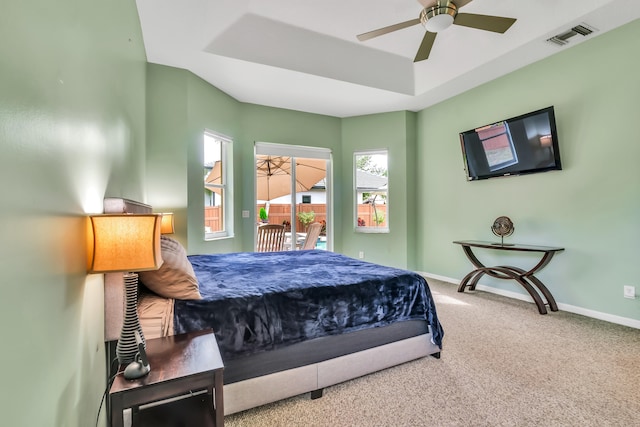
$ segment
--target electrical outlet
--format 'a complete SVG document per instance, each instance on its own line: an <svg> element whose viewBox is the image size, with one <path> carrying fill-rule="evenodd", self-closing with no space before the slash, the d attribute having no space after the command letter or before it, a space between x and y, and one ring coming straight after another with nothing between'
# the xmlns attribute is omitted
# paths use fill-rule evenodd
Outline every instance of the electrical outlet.
<svg viewBox="0 0 640 427"><path fill-rule="evenodd" d="M358 253L359 259L364 259L364 251L359 251L359 255Z"/></svg>
<svg viewBox="0 0 640 427"><path fill-rule="evenodd" d="M635 294L635 286L624 286L624 297L626 298L635 299L636 295Z"/></svg>

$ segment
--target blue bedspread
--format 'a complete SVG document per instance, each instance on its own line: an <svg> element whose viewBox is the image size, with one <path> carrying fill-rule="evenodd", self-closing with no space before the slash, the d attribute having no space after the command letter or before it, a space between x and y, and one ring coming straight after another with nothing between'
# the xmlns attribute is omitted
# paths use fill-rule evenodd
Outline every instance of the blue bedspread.
<svg viewBox="0 0 640 427"><path fill-rule="evenodd" d="M425 279L416 273L366 262L328 251L298 251L254 253L236 253L189 256L199 283L202 300L175 300L174 327L176 333L212 328L216 335L223 358L260 352L319 337L386 325L394 322L415 319L425 319L431 327L434 344L441 347L443 331L437 317L435 305Z"/></svg>

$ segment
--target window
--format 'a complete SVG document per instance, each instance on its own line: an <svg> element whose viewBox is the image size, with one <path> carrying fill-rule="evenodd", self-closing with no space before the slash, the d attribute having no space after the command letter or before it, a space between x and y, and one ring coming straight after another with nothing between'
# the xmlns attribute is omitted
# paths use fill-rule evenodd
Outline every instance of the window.
<svg viewBox="0 0 640 427"><path fill-rule="evenodd" d="M387 150L377 150L375 151L358 152L354 153L355 189L355 229L359 232L389 232L388 219L388 172L387 161L388 155Z"/></svg>
<svg viewBox="0 0 640 427"><path fill-rule="evenodd" d="M311 202L311 195L302 195L302 203L306 204L310 204Z"/></svg>
<svg viewBox="0 0 640 427"><path fill-rule="evenodd" d="M233 175L232 154L232 141L227 137L210 132L205 132L204 137L204 227L206 240L233 236L233 220L232 179Z"/></svg>

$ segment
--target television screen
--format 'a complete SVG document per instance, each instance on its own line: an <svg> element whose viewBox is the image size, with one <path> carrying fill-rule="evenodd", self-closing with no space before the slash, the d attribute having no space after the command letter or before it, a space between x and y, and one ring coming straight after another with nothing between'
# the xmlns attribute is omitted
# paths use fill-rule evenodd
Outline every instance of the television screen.
<svg viewBox="0 0 640 427"><path fill-rule="evenodd" d="M460 140L463 154L463 158L468 180L477 180L495 177L519 175L554 170L561 170L561 165L554 111L553 105L543 109L460 133Z"/></svg>

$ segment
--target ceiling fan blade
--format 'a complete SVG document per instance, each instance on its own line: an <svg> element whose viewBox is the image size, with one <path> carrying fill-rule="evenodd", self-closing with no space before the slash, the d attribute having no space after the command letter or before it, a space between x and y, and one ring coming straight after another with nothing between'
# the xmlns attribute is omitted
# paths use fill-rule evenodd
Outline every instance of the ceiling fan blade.
<svg viewBox="0 0 640 427"><path fill-rule="evenodd" d="M428 59L431 50L437 35L438 34L426 31L423 39L413 62L417 62Z"/></svg>
<svg viewBox="0 0 640 427"><path fill-rule="evenodd" d="M458 13L454 20L453 24L478 29L500 33L506 32L516 21L516 19L503 17L465 13Z"/></svg>
<svg viewBox="0 0 640 427"><path fill-rule="evenodd" d="M389 26L358 35L357 36L358 40L364 41L395 31L409 27L420 23L420 19L416 18L411 20Z"/></svg>
<svg viewBox="0 0 640 427"><path fill-rule="evenodd" d="M472 1L473 0L455 0L454 2L458 9L459 9Z"/></svg>
<svg viewBox="0 0 640 427"><path fill-rule="evenodd" d="M423 8L427 8L431 7L436 6L437 2L437 0L417 0L422 6ZM472 0L468 0L470 1Z"/></svg>

